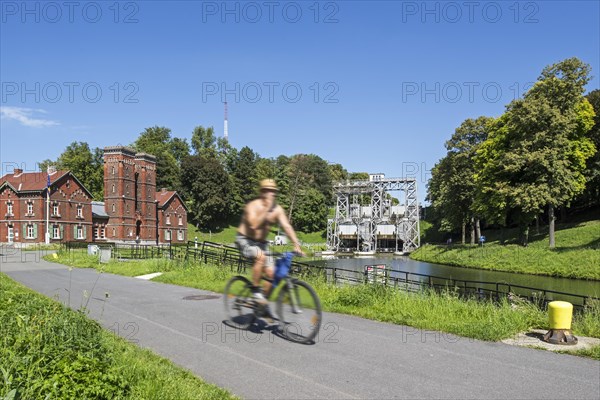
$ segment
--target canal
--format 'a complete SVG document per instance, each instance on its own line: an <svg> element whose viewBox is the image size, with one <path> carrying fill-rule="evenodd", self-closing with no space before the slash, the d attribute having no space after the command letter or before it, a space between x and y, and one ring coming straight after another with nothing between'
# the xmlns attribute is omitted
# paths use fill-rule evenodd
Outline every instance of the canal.
<svg viewBox="0 0 600 400"><path fill-rule="evenodd" d="M405 274L399 273L398 271L430 275L445 278L449 280L463 280L483 282L499 282L542 289L600 298L600 281L592 281L536 275L520 274L515 273L458 267L436 264L413 260L408 257L390 257L379 256L371 258L341 258L311 261L311 264L356 271L363 271L366 265L384 264L392 271L390 276L404 278Z"/></svg>

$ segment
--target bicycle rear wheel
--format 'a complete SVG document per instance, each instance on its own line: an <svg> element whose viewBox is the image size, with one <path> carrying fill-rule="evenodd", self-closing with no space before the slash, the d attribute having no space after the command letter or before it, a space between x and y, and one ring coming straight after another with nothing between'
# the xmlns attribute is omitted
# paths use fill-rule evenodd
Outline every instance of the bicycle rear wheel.
<svg viewBox="0 0 600 400"><path fill-rule="evenodd" d="M313 340L319 331L322 317L320 300L312 287L305 282L293 279L294 280L287 280L282 287L277 300L277 310L280 321L280 327L284 336L293 341L299 343L307 343Z"/></svg>
<svg viewBox="0 0 600 400"><path fill-rule="evenodd" d="M251 283L247 278L240 276L235 276L228 281L224 293L224 303L226 311L230 324L241 329L246 329L253 323L256 318L255 314L254 303L251 298Z"/></svg>

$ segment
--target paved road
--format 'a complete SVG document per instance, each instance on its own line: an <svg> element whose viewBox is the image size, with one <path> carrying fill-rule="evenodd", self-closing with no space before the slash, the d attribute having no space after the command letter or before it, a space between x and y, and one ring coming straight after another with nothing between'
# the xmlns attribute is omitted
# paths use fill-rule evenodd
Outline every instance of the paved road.
<svg viewBox="0 0 600 400"><path fill-rule="evenodd" d="M183 300L185 296L215 293L103 273L88 269L72 269L42 261L36 253L14 253L0 257L0 270L32 289L78 308L87 303L90 316L127 339L170 359L208 381L223 387L244 398L298 399L303 398L338 398L381 399L385 398L478 399L552 399L563 398L600 399L600 362L577 357L495 343L484 342L330 313L324 313L323 330L315 345L301 345L290 343L268 330L253 332L235 330L223 324L224 313L221 298L197 301Z"/></svg>

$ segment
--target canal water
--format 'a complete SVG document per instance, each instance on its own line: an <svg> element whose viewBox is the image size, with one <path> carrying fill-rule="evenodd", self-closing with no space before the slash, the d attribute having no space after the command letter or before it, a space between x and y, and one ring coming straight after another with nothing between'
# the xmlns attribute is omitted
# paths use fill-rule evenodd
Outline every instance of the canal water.
<svg viewBox="0 0 600 400"><path fill-rule="evenodd" d="M448 279L487 282L498 282L535 288L575 294L600 298L600 281L592 281L523 274L458 267L436 264L413 260L408 257L386 257L379 256L371 258L341 258L311 261L311 264L321 265L330 268L337 268L356 271L363 271L365 265L373 265L384 264L392 271L390 276L404 279L405 275L396 271L424 274Z"/></svg>

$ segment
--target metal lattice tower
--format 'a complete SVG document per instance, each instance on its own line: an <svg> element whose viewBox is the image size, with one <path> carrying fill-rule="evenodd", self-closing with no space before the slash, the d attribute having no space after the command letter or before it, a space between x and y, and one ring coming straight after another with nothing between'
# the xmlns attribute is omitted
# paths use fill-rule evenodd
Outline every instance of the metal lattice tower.
<svg viewBox="0 0 600 400"><path fill-rule="evenodd" d="M420 246L419 211L416 180L412 178L385 178L381 175L371 175L369 181L347 181L334 183L334 193L336 197L336 208L335 217L328 220L327 231L327 246L330 251L401 252L406 253L414 250ZM400 206L393 206L388 198L388 191L402 191L404 195L404 204ZM359 199L363 196L370 196L370 206L360 206Z"/></svg>

